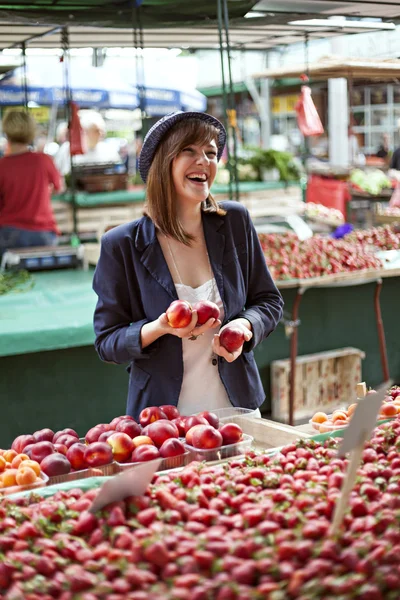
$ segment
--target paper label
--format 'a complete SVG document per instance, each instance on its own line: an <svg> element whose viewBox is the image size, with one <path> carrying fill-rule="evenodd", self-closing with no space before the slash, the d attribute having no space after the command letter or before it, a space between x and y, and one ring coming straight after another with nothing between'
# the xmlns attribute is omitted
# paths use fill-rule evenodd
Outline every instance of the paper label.
<svg viewBox="0 0 400 600"><path fill-rule="evenodd" d="M94 513L111 503L123 500L130 496L140 496L144 494L154 475L160 466L162 459L156 459L136 466L108 480L101 488L98 494L90 507L89 512Z"/></svg>

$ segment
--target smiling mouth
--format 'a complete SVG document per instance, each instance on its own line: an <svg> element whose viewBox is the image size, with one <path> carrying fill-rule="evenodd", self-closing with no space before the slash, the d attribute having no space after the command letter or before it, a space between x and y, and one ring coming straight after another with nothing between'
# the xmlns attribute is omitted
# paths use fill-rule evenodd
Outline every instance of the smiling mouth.
<svg viewBox="0 0 400 600"><path fill-rule="evenodd" d="M200 175L187 176L187 177L191 182L205 184L203 183L207 183L208 179L208 176L205 174L198 174Z"/></svg>

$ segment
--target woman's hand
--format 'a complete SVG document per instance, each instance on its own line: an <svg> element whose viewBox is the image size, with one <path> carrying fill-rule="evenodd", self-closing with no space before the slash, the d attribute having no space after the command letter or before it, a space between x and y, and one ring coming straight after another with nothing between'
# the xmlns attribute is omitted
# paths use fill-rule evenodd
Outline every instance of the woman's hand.
<svg viewBox="0 0 400 600"><path fill-rule="evenodd" d="M222 331L227 327L233 325L243 330L244 338L246 342L250 340L253 335L251 329L251 325L248 320L243 318L239 318L234 320L230 322L221 329L218 334L214 335L212 346L213 352L219 356L223 357L227 362L232 362L236 360L241 354L243 350L243 345L237 350L232 353L227 351L220 343L220 339L219 337Z"/></svg>
<svg viewBox="0 0 400 600"><path fill-rule="evenodd" d="M191 323L186 328L174 328L169 325L166 313L164 313L159 317L158 321L163 334L169 334L174 335L182 339L186 338L197 337L201 335L210 329L219 327L221 325L221 321L217 319L211 318L205 323L202 325L197 326L197 311L193 309Z"/></svg>

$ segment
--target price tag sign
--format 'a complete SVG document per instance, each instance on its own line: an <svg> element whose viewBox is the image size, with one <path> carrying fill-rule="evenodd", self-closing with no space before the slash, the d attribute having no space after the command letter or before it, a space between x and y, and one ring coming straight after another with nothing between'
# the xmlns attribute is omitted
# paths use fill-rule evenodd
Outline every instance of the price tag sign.
<svg viewBox="0 0 400 600"><path fill-rule="evenodd" d="M367 440L376 424L377 419L383 400L387 393L387 390L390 386L390 382L387 382L375 393L368 394L361 400L358 403L354 413L350 421L349 426L345 429L342 442L338 452L339 456L343 457L345 454L354 450Z"/></svg>
<svg viewBox="0 0 400 600"><path fill-rule="evenodd" d="M108 480L101 488L88 511L94 513L100 510L109 504L113 502L121 501L130 496L140 496L144 494L154 475L160 466L162 459L149 461L134 467Z"/></svg>
<svg viewBox="0 0 400 600"><path fill-rule="evenodd" d="M300 241L305 241L313 236L313 232L310 226L297 214L287 215L286 220L287 222L296 234Z"/></svg>

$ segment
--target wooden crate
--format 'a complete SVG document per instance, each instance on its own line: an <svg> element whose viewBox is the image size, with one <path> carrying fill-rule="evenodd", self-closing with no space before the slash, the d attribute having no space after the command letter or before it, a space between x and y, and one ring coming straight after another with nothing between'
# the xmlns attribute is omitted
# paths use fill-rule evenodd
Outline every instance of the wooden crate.
<svg viewBox="0 0 400 600"><path fill-rule="evenodd" d="M107 228L115 226L140 218L143 214L143 203L131 203L133 204L103 206L95 207L78 207L77 211L78 233L91 233L97 236L99 232L104 232ZM57 201L53 203L53 208L57 224L60 230L64 234L70 234L73 230L73 212L71 204Z"/></svg>
<svg viewBox="0 0 400 600"><path fill-rule="evenodd" d="M357 384L361 379L361 362L365 355L363 351L351 347L297 357L296 370L294 404L294 414L295 424L310 418L318 410L328 412L342 405L349 405L354 399L354 392ZM290 369L290 359L272 361L271 371L272 381L272 417L278 421L287 422L289 417Z"/></svg>

